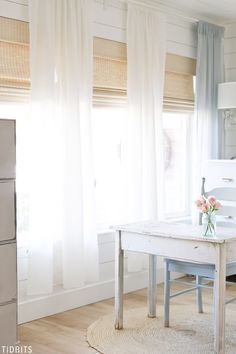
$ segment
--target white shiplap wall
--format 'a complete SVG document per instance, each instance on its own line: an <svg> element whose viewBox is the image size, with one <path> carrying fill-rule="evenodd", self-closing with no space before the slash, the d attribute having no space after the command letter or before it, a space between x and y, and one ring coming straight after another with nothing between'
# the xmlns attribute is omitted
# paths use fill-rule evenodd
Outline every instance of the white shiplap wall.
<svg viewBox="0 0 236 354"><path fill-rule="evenodd" d="M225 48L224 46L225 54L225 81L227 82L236 81L236 22L226 26L225 35ZM227 159L236 156L236 126L235 122L227 122L225 128L225 158ZM236 115L236 110L235 113Z"/></svg>
<svg viewBox="0 0 236 354"><path fill-rule="evenodd" d="M17 20L28 21L28 0L0 0L0 16L17 19Z"/></svg>
<svg viewBox="0 0 236 354"><path fill-rule="evenodd" d="M124 3L114 0L106 1L109 6L103 4L103 0L94 0L94 36L115 40L122 42L126 42L126 29L127 7ZM167 52L194 58L196 58L197 40L196 24L190 21L184 20L177 17L168 15L167 18Z"/></svg>
<svg viewBox="0 0 236 354"><path fill-rule="evenodd" d="M236 81L236 21L235 23L227 25L226 27L225 34L225 44L224 48L225 54L225 78L227 82L234 81Z"/></svg>
<svg viewBox="0 0 236 354"><path fill-rule="evenodd" d="M64 291L59 287L55 293L49 296L37 298L38 297L28 297L26 293L27 279L27 248L21 245L18 254L19 292L19 322L23 322L55 313L113 296L114 283L113 279L114 269L114 234L108 233L99 236L98 240L99 246L99 255L100 281L96 284L79 289L68 291ZM102 0L94 0L94 36L105 38L122 42L126 42L126 25L127 9L125 4L116 0L110 0L105 2ZM194 58L196 57L196 24L173 16L167 16L167 52ZM4 16L21 20L28 21L28 13L27 0L0 0L0 16ZM127 274L126 291L131 291L137 288L145 287L147 283L147 275L145 270L144 272ZM162 274L158 280L162 282Z"/></svg>
<svg viewBox="0 0 236 354"><path fill-rule="evenodd" d="M111 0L107 1L101 0L94 0L94 4L93 8L94 12L94 36L105 38L122 42L126 42L126 28L127 6L125 3L118 0ZM172 15L167 15L167 52L194 58L196 57L196 44L197 40L196 35L196 24L191 21L181 19ZM0 16L3 16L20 20L28 21L28 5L27 7L28 0L0 0Z"/></svg>

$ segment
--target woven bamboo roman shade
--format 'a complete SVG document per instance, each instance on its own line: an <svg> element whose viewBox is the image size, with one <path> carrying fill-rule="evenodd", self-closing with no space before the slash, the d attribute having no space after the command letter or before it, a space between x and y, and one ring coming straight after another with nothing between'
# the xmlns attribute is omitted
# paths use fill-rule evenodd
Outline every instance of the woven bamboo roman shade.
<svg viewBox="0 0 236 354"><path fill-rule="evenodd" d="M95 37L94 40L93 79L93 99L94 105L121 105L127 102L127 64L126 45L122 43Z"/></svg>
<svg viewBox="0 0 236 354"><path fill-rule="evenodd" d="M93 97L94 105L124 105L127 101L127 61L126 44L118 42L95 37L93 42L94 48L93 71ZM6 18L0 17L0 81L1 95L6 91L3 90L25 89L29 89L30 85L29 50L29 24L25 22ZM164 93L164 110L171 111L193 111L194 104L193 77L195 75L196 65L195 60L172 54L167 54L166 59L166 69Z"/></svg>
<svg viewBox="0 0 236 354"><path fill-rule="evenodd" d="M94 38L94 103L102 105L105 104L123 103L126 101L127 91L127 65L126 44L98 38ZM181 111L192 112L194 108L194 102L193 79L196 69L196 61L193 59L171 54L167 54L166 59L166 67L164 93L164 110L169 111Z"/></svg>
<svg viewBox="0 0 236 354"><path fill-rule="evenodd" d="M0 87L19 88L29 88L30 84L29 63L29 34L28 23L16 20L0 17L0 58L1 56L0 65Z"/></svg>
<svg viewBox="0 0 236 354"><path fill-rule="evenodd" d="M164 94L164 100L163 105L165 111L173 111L192 112L194 109L194 90L193 79L195 75L196 71L196 60L193 59L172 54L166 54L166 60Z"/></svg>

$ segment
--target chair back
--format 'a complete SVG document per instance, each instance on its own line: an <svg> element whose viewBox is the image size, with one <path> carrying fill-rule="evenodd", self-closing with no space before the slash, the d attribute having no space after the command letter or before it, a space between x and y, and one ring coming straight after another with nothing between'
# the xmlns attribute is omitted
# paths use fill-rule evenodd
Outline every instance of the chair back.
<svg viewBox="0 0 236 354"><path fill-rule="evenodd" d="M224 226L232 226L236 227L236 188L232 187L217 187L212 189L208 191L205 191L205 181L207 180L203 176L202 181L201 194L206 197L211 196L215 196L217 200L219 200L222 205L222 209L221 207L216 213L217 216L222 216L221 221L221 225ZM202 224L202 214L200 214L199 223Z"/></svg>

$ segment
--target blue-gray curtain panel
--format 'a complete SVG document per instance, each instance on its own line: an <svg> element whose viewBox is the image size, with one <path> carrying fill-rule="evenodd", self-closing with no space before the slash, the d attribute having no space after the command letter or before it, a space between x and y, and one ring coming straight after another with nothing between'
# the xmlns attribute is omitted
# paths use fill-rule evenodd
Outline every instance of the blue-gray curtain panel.
<svg viewBox="0 0 236 354"><path fill-rule="evenodd" d="M201 22L198 23L198 38L197 61L196 84L196 114L198 142L201 142L203 151L200 160L207 158L213 159L222 157L223 124L222 115L217 109L217 94L218 84L224 81L224 62L223 58L224 52L223 48L224 28L209 23Z"/></svg>

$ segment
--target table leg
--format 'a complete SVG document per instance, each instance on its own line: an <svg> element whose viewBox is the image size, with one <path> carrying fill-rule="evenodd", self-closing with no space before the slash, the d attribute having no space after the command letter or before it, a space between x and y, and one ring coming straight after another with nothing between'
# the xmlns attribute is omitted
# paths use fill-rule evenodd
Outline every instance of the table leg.
<svg viewBox="0 0 236 354"><path fill-rule="evenodd" d="M157 260L157 256L153 255L149 255L149 277L148 296L148 317L152 317L150 318L156 317L156 292L157 294L156 287L156 270Z"/></svg>
<svg viewBox="0 0 236 354"><path fill-rule="evenodd" d="M122 329L123 327L123 295L124 273L124 252L121 248L121 231L117 231L119 232L116 232L115 247L115 328L118 329Z"/></svg>
<svg viewBox="0 0 236 354"><path fill-rule="evenodd" d="M214 291L214 352L217 354L221 354L225 353L225 290L226 282L225 284L226 270L226 257L225 244L216 244L216 261L215 268Z"/></svg>

